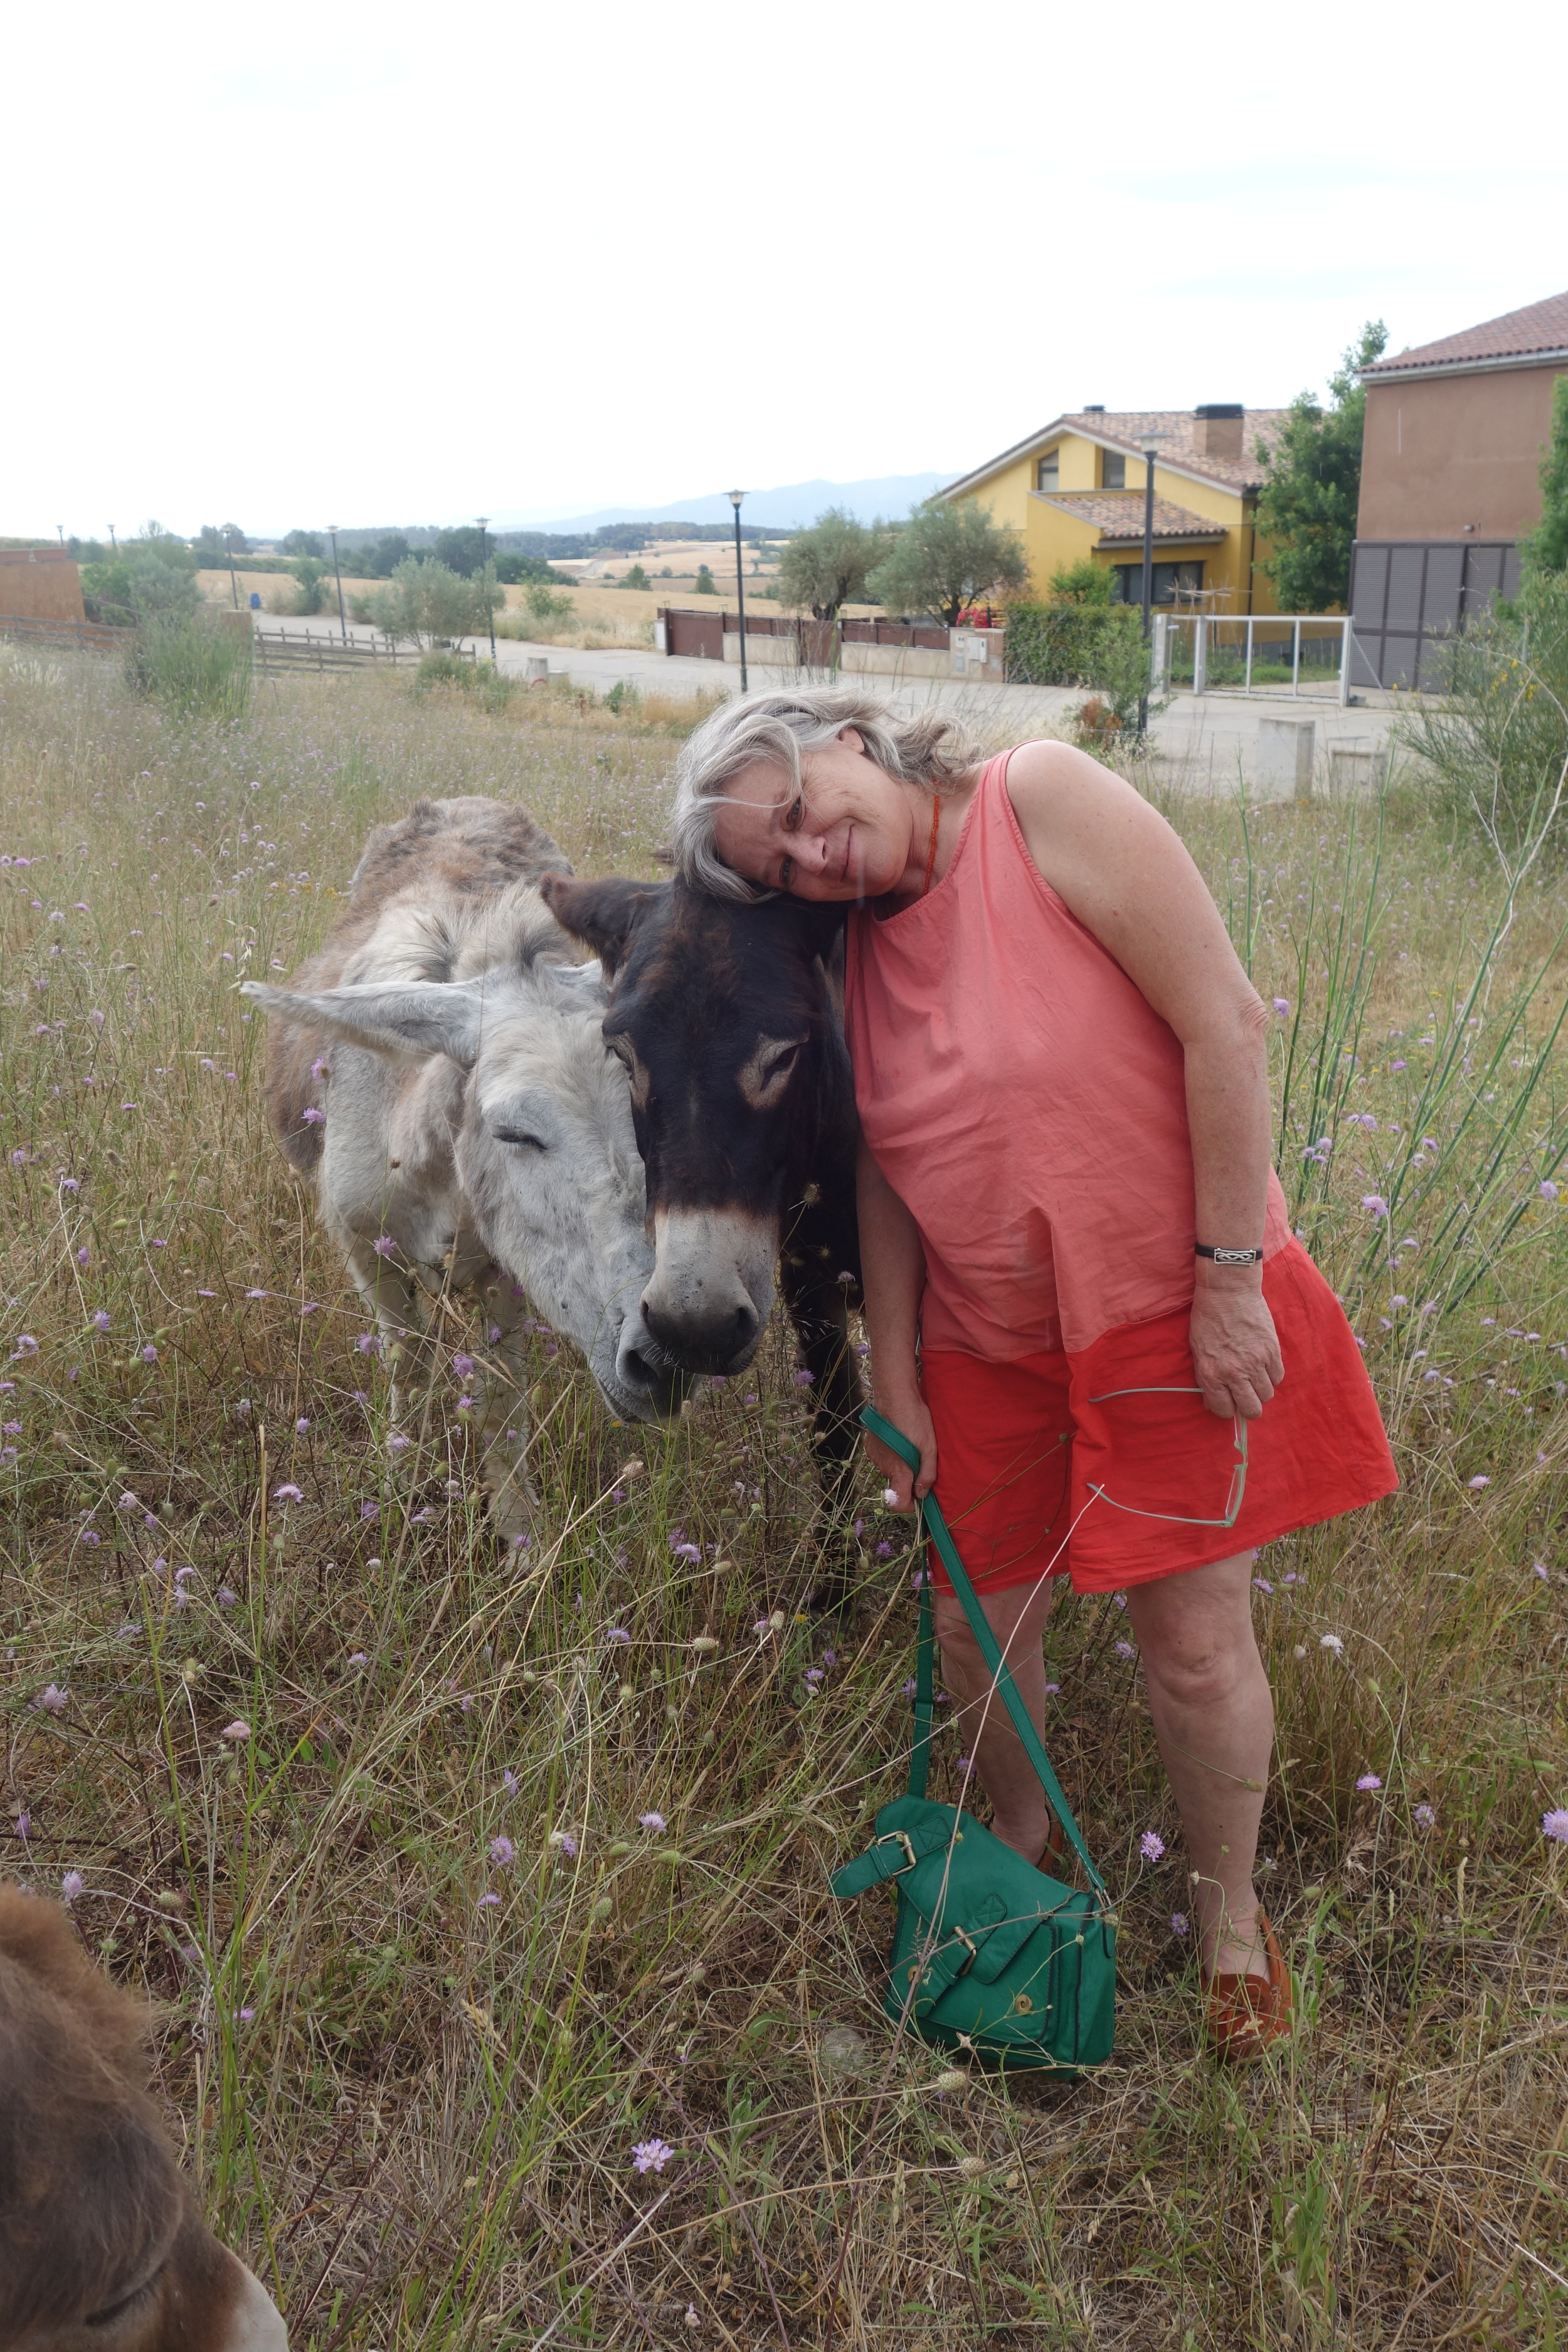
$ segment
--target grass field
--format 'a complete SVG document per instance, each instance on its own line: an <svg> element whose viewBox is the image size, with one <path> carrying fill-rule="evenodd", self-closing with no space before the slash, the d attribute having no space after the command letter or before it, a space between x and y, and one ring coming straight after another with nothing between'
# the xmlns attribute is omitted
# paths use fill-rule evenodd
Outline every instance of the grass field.
<svg viewBox="0 0 1568 2352"><path fill-rule="evenodd" d="M675 748L669 722L564 695L482 702L391 677L268 682L242 724L175 729L127 693L116 664L76 657L0 666L0 919L4 946L4 1871L47 1893L79 1873L74 1912L88 1945L163 2002L159 2086L214 2221L274 2288L300 2352L538 2346L1249 2347L1543 2347L1568 2342L1568 1852L1542 1825L1568 1798L1563 1691L1568 1311L1561 881L1531 882L1507 921L1495 873L1405 798L1377 808L1172 804L1274 1015L1282 1173L1293 1209L1364 1339L1405 1481L1389 1505L1275 1546L1258 1560L1258 1625L1279 1698L1280 1741L1262 1840L1270 1905L1299 1977L1300 2033L1264 2067L1227 2074L1200 2053L1179 1837L1115 1601L1060 1600L1051 1623L1055 1758L1121 1909L1117 2055L1090 2081L999 2084L887 2036L879 2007L884 1898L838 1906L826 1883L901 1782L913 1631L909 1534L864 1480L862 1608L836 1629L798 1613L816 1560L807 1428L783 1327L743 1381L711 1385L668 1435L610 1425L567 1349L537 1326L531 1392L549 1534L504 1565L481 1526L458 1397L420 1445L388 1449L387 1369L265 1129L260 1034L234 982L288 971L320 938L369 826L425 792L523 798L582 870L651 873ZM956 1785L946 1737L932 1794Z"/></svg>

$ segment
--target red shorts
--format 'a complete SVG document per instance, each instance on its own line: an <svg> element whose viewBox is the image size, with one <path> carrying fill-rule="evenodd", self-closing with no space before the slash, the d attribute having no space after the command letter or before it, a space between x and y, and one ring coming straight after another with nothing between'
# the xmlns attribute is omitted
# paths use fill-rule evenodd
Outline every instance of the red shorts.
<svg viewBox="0 0 1568 2352"><path fill-rule="evenodd" d="M977 1589L995 1591L1068 1572L1077 1591L1113 1591L1246 1552L1290 1531L1356 1508L1393 1492L1399 1484L1372 1386L1341 1306L1304 1249L1293 1241L1264 1265L1263 1288L1281 1346L1285 1377L1260 1417L1247 1425L1245 1475L1232 1522L1241 1469L1235 1423L1210 1414L1194 1391L1186 1310L1108 1333L1079 1357L1057 1350L998 1363L953 1350L923 1353L921 1378L939 1443L936 1492L964 1566ZM933 1581L951 1589L932 1552Z"/></svg>

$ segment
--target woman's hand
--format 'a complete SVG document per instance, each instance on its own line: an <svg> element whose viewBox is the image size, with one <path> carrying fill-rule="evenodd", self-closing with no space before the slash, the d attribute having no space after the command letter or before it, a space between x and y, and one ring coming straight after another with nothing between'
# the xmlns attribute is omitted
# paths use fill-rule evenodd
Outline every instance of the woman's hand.
<svg viewBox="0 0 1568 2352"><path fill-rule="evenodd" d="M879 1393L875 1398L877 1410L896 1428L920 1448L919 1472L911 1474L908 1465L881 1441L868 1432L865 1438L867 1451L886 1479L888 1491L896 1498L886 1507L902 1513L911 1512L916 1499L928 1494L934 1485L937 1467L936 1436L932 1418L918 1388L911 1385L891 1397Z"/></svg>
<svg viewBox="0 0 1568 2352"><path fill-rule="evenodd" d="M1201 1261L1191 1317L1189 1343L1196 1378L1206 1409L1223 1419L1238 1412L1245 1422L1258 1418L1283 1378L1283 1363L1273 1320L1254 1269L1211 1268Z"/></svg>

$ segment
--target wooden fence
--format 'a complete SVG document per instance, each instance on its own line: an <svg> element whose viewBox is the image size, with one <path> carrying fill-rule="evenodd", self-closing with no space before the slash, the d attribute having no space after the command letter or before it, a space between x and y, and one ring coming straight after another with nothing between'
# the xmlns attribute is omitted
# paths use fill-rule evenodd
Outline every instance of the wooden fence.
<svg viewBox="0 0 1568 2352"><path fill-rule="evenodd" d="M257 666L265 672L329 671L394 667L418 663L424 648L381 635L344 637L338 632L267 630L257 626L251 633ZM476 659L476 650L455 646L450 649L459 658Z"/></svg>
<svg viewBox="0 0 1568 2352"><path fill-rule="evenodd" d="M133 641L133 632L84 620L0 614L0 635L23 641L58 646L71 646L107 651L121 650Z"/></svg>

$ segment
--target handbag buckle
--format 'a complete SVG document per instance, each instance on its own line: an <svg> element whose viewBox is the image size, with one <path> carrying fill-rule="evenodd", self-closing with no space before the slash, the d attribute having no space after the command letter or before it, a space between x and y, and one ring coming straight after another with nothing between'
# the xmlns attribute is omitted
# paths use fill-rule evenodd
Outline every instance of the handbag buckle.
<svg viewBox="0 0 1568 2352"><path fill-rule="evenodd" d="M901 1831L896 1831L879 1835L874 1842L875 1846L889 1843L901 1843L908 1859L902 1867L912 1869L919 1860L909 1834ZM900 1871L892 1874L901 1874Z"/></svg>
<svg viewBox="0 0 1568 2352"><path fill-rule="evenodd" d="M950 1931L953 1938L964 1947L969 1956L964 1973L978 1959L978 1948L972 1938L960 1927L954 1927Z"/></svg>

